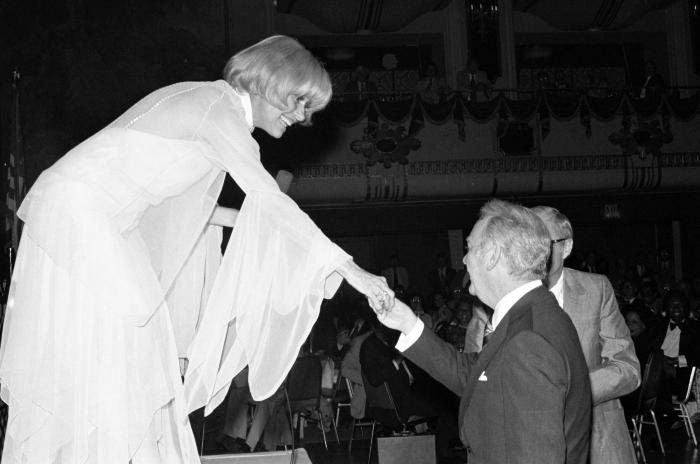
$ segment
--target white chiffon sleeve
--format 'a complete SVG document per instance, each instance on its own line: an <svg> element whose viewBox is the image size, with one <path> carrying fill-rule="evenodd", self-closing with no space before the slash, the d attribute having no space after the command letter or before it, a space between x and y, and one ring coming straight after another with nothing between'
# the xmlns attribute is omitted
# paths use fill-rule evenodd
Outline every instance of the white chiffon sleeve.
<svg viewBox="0 0 700 464"><path fill-rule="evenodd" d="M249 192L243 204L196 335L188 353L189 365L185 383L186 394L190 411L205 405L207 414L222 401L234 375L246 365L250 367L249 379L251 392L255 399L263 399L273 394L285 378L317 317L323 297L335 292L342 279L334 270L351 257L327 238L301 210L285 194L254 191Z"/></svg>
<svg viewBox="0 0 700 464"><path fill-rule="evenodd" d="M280 191L273 177L266 172L259 160L258 147L243 123L239 111L232 113L231 95L225 95L209 105L205 123L201 124L197 136L211 145L212 160L230 173L246 195L195 336L188 352L189 364L185 379L185 391L190 411L206 405L205 414L211 412L224 398L233 377L246 365L250 366L249 380L251 392L255 399L263 399L273 394L283 381L317 318L322 299L334 295L343 278L334 271L351 257L326 237L307 215L288 197Z"/></svg>

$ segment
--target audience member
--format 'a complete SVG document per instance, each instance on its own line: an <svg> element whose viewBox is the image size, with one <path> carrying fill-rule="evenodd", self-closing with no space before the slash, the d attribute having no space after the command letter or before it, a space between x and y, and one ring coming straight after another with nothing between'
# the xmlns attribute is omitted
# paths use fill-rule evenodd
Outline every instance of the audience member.
<svg viewBox="0 0 700 464"><path fill-rule="evenodd" d="M551 242L551 253L548 274L544 281L560 305L570 317L573 322L587 362L593 399L591 445L589 460L590 464L601 464L613 462L635 464L636 458L619 398L635 390L640 384L640 367L629 330L619 309L612 286L607 278L602 275L578 271L564 267L564 262L569 256L573 247L573 230L570 222L566 216L553 207L539 206L532 209L546 224Z"/></svg>
<svg viewBox="0 0 700 464"><path fill-rule="evenodd" d="M389 266L383 269L381 273L384 278L386 279L387 283L392 290L400 286L404 289L409 289L409 275L407 270L400 262L398 254L392 254L389 259Z"/></svg>
<svg viewBox="0 0 700 464"><path fill-rule="evenodd" d="M433 63L428 63L425 67L423 76L416 85L416 91L423 101L433 104L437 104L444 100L449 90L444 77L439 75L436 65Z"/></svg>
<svg viewBox="0 0 700 464"><path fill-rule="evenodd" d="M661 410L667 413L671 411L670 401L672 396L682 396L688 384L691 366L700 366L700 322L689 319L688 314L689 305L687 297L681 291L673 290L666 295L663 302L663 311L668 316L664 328L661 349L664 353L665 359L665 380L663 385L661 397L662 401Z"/></svg>
<svg viewBox="0 0 700 464"><path fill-rule="evenodd" d="M456 271L449 265L447 257L444 252L439 252L436 257L436 267L429 272L428 278L428 282L432 292L434 293L439 292L446 293L451 286L453 280L455 277Z"/></svg>
<svg viewBox="0 0 700 464"><path fill-rule="evenodd" d="M270 397L261 401L254 401L250 393L248 382L248 369L247 367L233 379L230 389L222 435L217 441L228 451L234 453L245 453L253 451L266 451L265 447L260 441L264 431L268 434L267 441L276 445L290 442L278 434L272 433L265 430L268 422L274 415L275 410L280 408L285 402L284 389L283 385ZM248 427L249 408L255 408Z"/></svg>
<svg viewBox="0 0 700 464"><path fill-rule="evenodd" d="M461 438L467 449L469 462L500 464L506 462L586 463L589 454L591 393L587 366L571 319L558 307L555 297L542 286L550 246L548 233L543 223L527 208L493 199L483 207L480 217L467 239L469 250L464 260L472 278L470 292L495 309L493 320L494 332L484 350L477 355L461 353L428 330L406 305L397 300L392 310L379 315L381 322L402 332L396 348L461 397L459 420Z"/></svg>
<svg viewBox="0 0 700 464"><path fill-rule="evenodd" d="M480 69L478 61L474 58L470 58L467 63L466 70L458 72L457 78L459 91L470 101L479 102L487 101L491 99L492 84L488 78L487 73Z"/></svg>
<svg viewBox="0 0 700 464"><path fill-rule="evenodd" d="M425 311L422 300L422 296L415 294L411 296L409 305L412 310L417 317L422 320L425 325L431 329L432 329L433 325L433 320L432 316Z"/></svg>
<svg viewBox="0 0 700 464"><path fill-rule="evenodd" d="M358 65L354 70L344 92L346 100L364 100L372 97L377 94L377 86L370 78L370 71L365 65Z"/></svg>
<svg viewBox="0 0 700 464"><path fill-rule="evenodd" d="M352 394L350 410L352 418L361 419L365 417L366 396L361 372L360 353L361 347L366 338L372 334L370 324L361 319L363 321L356 333L351 340L349 347L341 362L340 372L342 376L347 378L351 382Z"/></svg>
<svg viewBox="0 0 700 464"><path fill-rule="evenodd" d="M623 311L629 308L634 307L642 309L643 307L641 301L638 297L637 285L634 280L630 279L626 279L621 282L620 288L620 305Z"/></svg>
<svg viewBox="0 0 700 464"><path fill-rule="evenodd" d="M640 368L642 372L652 351L660 347L660 342L656 336L646 327L640 310L632 308L628 310L624 313L625 321L629 329L632 340L634 344L636 355L640 363Z"/></svg>
<svg viewBox="0 0 700 464"><path fill-rule="evenodd" d="M452 318L452 313L447 304L448 302L443 293L435 293L433 296L433 302L432 321L433 323L432 330L436 333L441 330L443 325L448 323Z"/></svg>
<svg viewBox="0 0 700 464"><path fill-rule="evenodd" d="M644 76L642 80L639 95L638 95L640 99L652 99L660 97L666 91L666 85L664 79L657 71L655 63L651 61L647 61L645 64Z"/></svg>
<svg viewBox="0 0 700 464"><path fill-rule="evenodd" d="M441 338L456 347L458 351L463 352L465 347L466 331L469 324L473 316L472 300L469 298L461 298L455 307L453 319L447 324L443 325L442 329L437 333Z"/></svg>
<svg viewBox="0 0 700 464"><path fill-rule="evenodd" d="M415 394L411 387L414 381L414 377L407 364L399 352L392 347L399 334L392 330L386 329L374 320L372 324L373 332L365 339L360 348L360 365L363 376L372 386L378 386L386 382L390 390L399 413L403 421L408 421L411 416L417 416L428 417L435 416L436 412L427 400Z"/></svg>

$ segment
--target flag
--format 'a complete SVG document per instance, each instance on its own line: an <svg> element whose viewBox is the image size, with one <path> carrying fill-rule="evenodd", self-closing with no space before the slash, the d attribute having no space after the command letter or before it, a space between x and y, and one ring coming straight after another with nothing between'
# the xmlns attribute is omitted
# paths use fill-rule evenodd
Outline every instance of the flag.
<svg viewBox="0 0 700 464"><path fill-rule="evenodd" d="M10 137L9 152L4 164L6 168L5 174L7 179L5 197L6 210L5 219L5 235L8 241L7 246L11 247L16 251L18 246L21 229L20 221L16 214L20 204L26 192L22 132L21 126L19 88L19 73L16 69L13 73L13 78L10 99L11 97L10 129L9 133Z"/></svg>

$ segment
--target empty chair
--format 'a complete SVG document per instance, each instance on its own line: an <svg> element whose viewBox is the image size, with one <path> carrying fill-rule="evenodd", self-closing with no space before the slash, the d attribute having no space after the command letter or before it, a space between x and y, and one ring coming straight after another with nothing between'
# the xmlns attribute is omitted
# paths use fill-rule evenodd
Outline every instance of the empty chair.
<svg viewBox="0 0 700 464"><path fill-rule="evenodd" d="M664 356L663 351L659 350L650 354L645 368L641 384L637 406L635 411L631 418L633 427L633 442L645 463L646 460L641 439L643 425L653 425L655 429L661 451L665 456L665 450L654 411L656 404L657 396L660 388L664 370Z"/></svg>
<svg viewBox="0 0 700 464"><path fill-rule="evenodd" d="M322 432L325 447L328 448L320 405L322 398L322 367L320 359L317 356L311 355L298 358L292 367L288 376L286 386L286 391L288 398L291 418L296 413L300 419L299 422L300 436L302 435L301 424L301 418L310 423L317 423Z"/></svg>
<svg viewBox="0 0 700 464"><path fill-rule="evenodd" d="M697 439L693 427L691 420L691 416L688 411L687 406L693 395L693 388L695 384L695 378L697 369L696 367L692 367L689 380L684 398L680 398L673 401L674 408L679 414L679 418L683 421L688 437L692 438L694 446L698 447Z"/></svg>

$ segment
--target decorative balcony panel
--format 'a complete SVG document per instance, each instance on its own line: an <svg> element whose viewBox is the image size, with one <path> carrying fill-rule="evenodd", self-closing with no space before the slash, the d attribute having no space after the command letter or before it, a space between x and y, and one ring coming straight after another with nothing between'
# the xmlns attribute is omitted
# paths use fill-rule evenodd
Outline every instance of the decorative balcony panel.
<svg viewBox="0 0 700 464"><path fill-rule="evenodd" d="M700 188L700 133L697 129L698 96L686 99L664 97L653 101L642 101L625 96L597 99L572 94L543 96L530 100L510 100L501 96L489 102L473 103L456 96L441 104L431 105L411 98L398 101L371 100L358 102L334 102L325 116L333 118L339 126L333 149L319 155L318 164L297 167L290 194L301 203L308 205L353 203L402 202L494 196L591 192L624 192Z"/></svg>

